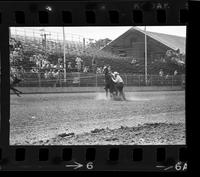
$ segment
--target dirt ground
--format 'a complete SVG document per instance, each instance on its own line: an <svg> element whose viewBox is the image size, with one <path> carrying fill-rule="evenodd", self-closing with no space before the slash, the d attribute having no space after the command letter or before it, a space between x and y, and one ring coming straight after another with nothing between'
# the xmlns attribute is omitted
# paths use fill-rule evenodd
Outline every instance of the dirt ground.
<svg viewBox="0 0 200 177"><path fill-rule="evenodd" d="M15 95L11 95L10 118L10 145L98 145L103 145L112 144L116 145L151 144L185 144L185 91L161 91L159 92L130 92L126 93L127 101L117 101L107 100L104 93L76 93L54 94L28 94L18 97Z"/></svg>
<svg viewBox="0 0 200 177"><path fill-rule="evenodd" d="M141 126L135 127L125 127L121 126L120 128L112 130L108 128L104 129L95 129L90 132L77 135L73 133L63 133L56 136L56 137L44 140L40 140L39 142L33 142L33 144L44 145L58 145L56 144L64 145L68 144L73 145L101 145L101 144L108 145L148 145L155 144L164 145L185 144L185 125L181 123L175 124L157 123L152 124L145 124Z"/></svg>

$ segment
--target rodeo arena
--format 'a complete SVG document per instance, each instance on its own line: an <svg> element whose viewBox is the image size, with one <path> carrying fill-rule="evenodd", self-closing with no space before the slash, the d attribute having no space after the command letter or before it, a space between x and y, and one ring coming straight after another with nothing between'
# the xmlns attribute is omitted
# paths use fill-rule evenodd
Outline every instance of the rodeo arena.
<svg viewBox="0 0 200 177"><path fill-rule="evenodd" d="M51 27L40 28L22 27L10 27L10 34L10 145L157 145L161 144L166 145L185 144L185 67L185 59L186 37L182 37L173 35L148 31L148 27L131 27L112 41L105 33L105 38L96 40L92 38L88 38L79 34L66 33L69 27L56 27L61 29L62 33L50 30Z"/></svg>

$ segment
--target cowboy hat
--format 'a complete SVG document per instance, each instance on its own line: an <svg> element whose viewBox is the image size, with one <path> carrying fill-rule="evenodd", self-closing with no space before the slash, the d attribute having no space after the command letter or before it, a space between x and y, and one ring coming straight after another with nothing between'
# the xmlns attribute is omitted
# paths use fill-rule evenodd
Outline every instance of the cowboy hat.
<svg viewBox="0 0 200 177"><path fill-rule="evenodd" d="M114 75L118 75L119 73L115 71L114 74Z"/></svg>

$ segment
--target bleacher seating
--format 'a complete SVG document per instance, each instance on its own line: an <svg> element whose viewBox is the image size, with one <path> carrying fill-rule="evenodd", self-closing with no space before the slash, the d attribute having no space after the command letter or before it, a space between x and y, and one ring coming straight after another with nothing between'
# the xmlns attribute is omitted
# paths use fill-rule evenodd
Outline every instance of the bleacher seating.
<svg viewBox="0 0 200 177"><path fill-rule="evenodd" d="M94 56L97 65L102 67L107 64L111 66L113 71L117 71L121 73L144 74L144 60L142 59L137 60L134 64L131 64L131 58L126 57L115 56L111 54L103 52L99 52L96 48L87 48L83 50L82 44L73 42L75 43L67 43L66 48L66 58L67 62L74 62L75 59L79 54L85 65L92 68L92 61ZM42 40L34 38L25 38L21 36L15 36L15 41L21 43L23 51L24 56L23 57L27 60L29 60L31 56L39 54L44 54L44 45L42 45ZM172 75L174 71L177 70L179 74L184 73L185 66L181 66L168 60L164 62L162 61L153 61L150 63L148 63L148 74L153 74L158 75L160 69L163 69L165 75L168 74ZM48 55L48 60L56 64L58 58L63 56L63 50L61 41L58 43L54 41L47 41L46 46L46 52ZM35 73L33 74L27 74L27 76L23 76L29 80L36 80L37 78ZM24 68L26 72L30 72L29 69L31 69L31 64L27 62L27 64Z"/></svg>

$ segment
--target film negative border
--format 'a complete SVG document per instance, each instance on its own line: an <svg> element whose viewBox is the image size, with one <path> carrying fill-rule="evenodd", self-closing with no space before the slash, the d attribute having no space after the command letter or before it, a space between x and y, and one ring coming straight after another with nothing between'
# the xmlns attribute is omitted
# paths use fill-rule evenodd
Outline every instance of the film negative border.
<svg viewBox="0 0 200 177"><path fill-rule="evenodd" d="M169 0L171 1L123 1L107 2L99 1L95 2L79 1L72 2L72 1L66 3L60 2L61 3L53 2L41 2L38 4L35 2L14 2L10 3L2 2L0 9L0 24L4 25L13 26L32 26L30 25L39 26L53 26L57 25L61 26L65 25L68 26L81 26L79 25L102 26L107 25L112 26L121 25L119 26L138 25L182 25L186 25L188 20L188 5L187 1L176 2Z"/></svg>
<svg viewBox="0 0 200 177"><path fill-rule="evenodd" d="M9 115L9 91L4 89L9 83L9 60L2 60L1 63L3 67L1 68L4 75L0 78L5 85L1 85L1 97L3 101L1 105L1 109L0 150L0 170L77 170L100 170L107 171L111 170L144 171L187 171L187 145L163 146L74 146L9 146ZM172 1L126 1L106 2L102 1L90 2L85 1L65 2L41 2L39 3L33 2L0 2L0 32L1 38L0 45L1 59L9 57L8 51L8 37L9 35L8 28L10 26L97 26L154 25L187 25L188 21L188 5L186 1L176 2Z"/></svg>
<svg viewBox="0 0 200 177"><path fill-rule="evenodd" d="M0 169L3 170L39 170L59 170L63 171L68 170L80 170L89 171L87 170L104 171L116 170L123 171L187 171L187 150L185 146L169 146L165 147L161 146L111 146L113 147L105 146L77 146L69 147L71 146L61 147L57 146L47 147L46 146L40 147L21 147L11 146L9 149L9 153L5 152L1 149Z"/></svg>

